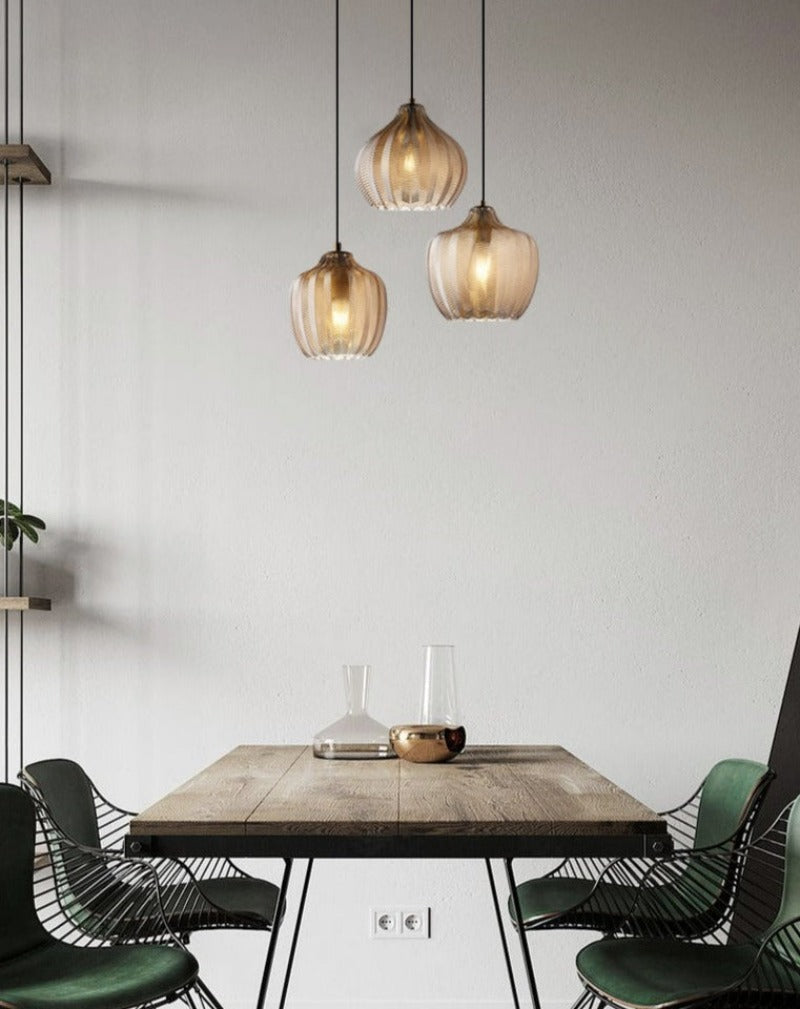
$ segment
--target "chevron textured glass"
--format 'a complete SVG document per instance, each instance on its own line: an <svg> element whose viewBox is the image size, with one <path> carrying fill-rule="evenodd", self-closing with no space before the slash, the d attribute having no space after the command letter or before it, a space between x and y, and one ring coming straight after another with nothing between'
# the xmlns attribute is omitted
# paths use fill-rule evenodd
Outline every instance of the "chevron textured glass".
<svg viewBox="0 0 800 1009"><path fill-rule="evenodd" d="M427 115L423 106L412 101L401 106L395 118L364 145L356 158L355 173L358 187L369 204L380 209L395 210L434 210L452 206L462 191L467 177L467 162L462 148L452 137L435 125Z"/></svg>
<svg viewBox="0 0 800 1009"><path fill-rule="evenodd" d="M429 243L427 262L430 290L439 311L448 320L518 319L524 312L532 299L538 277L539 259L536 243L528 234L505 226L500 222L493 208L486 205L478 205L471 209L467 218L459 227L439 234Z"/></svg>
<svg viewBox="0 0 800 1009"><path fill-rule="evenodd" d="M316 266L300 275L294 282L291 294L291 315L294 334L301 351L308 358L328 360L343 360L367 357L373 354L381 340L385 324L387 307L386 289L380 277L359 265L348 251L334 250L324 254Z"/></svg>

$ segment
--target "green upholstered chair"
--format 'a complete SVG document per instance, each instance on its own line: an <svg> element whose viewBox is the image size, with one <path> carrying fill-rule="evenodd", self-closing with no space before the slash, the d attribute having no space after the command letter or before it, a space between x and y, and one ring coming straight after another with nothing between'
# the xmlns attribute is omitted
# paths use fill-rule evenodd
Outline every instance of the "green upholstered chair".
<svg viewBox="0 0 800 1009"><path fill-rule="evenodd" d="M625 858L612 861L595 859L573 858L564 861L547 875L520 883L517 892L524 929L589 929L607 933L623 931L638 935L634 904L639 883L653 863L652 859ZM765 764L743 759L727 759L716 764L693 795L681 806L661 814L667 820L675 851L712 849L722 845L723 857L746 840L759 804L773 776ZM730 903L732 889L730 882L736 863L732 860L721 875L717 891L709 891L692 906L681 907L673 917L674 934L693 935L713 931ZM514 901L509 899L512 921L516 925ZM667 903L671 895L665 892L661 895Z"/></svg>
<svg viewBox="0 0 800 1009"><path fill-rule="evenodd" d="M273 883L249 876L226 858L206 858L186 859L153 858L146 861L157 875L164 916L171 930L187 940L192 932L218 928L270 930L275 919L279 890ZM133 813L117 807L104 798L78 763L65 759L52 759L29 764L20 775L21 783L36 803L48 845L58 844L61 838L69 839L91 855L103 852L122 854L123 840ZM73 894L83 910L93 907L93 893L80 891L81 873L73 880L67 867L63 880L65 891ZM158 916L151 918L144 908L139 911L138 931L141 936L150 926L156 935L161 927ZM108 879L108 886L113 890L114 880Z"/></svg>
<svg viewBox="0 0 800 1009"><path fill-rule="evenodd" d="M209 1004L199 984L197 962L171 933L160 911L153 869L107 855L91 864L85 857L80 860L85 886L96 891L92 910L82 909L78 903L71 904L68 919L60 900L55 897L56 879L70 860L70 844L66 841L48 857L36 848L36 814L31 798L16 786L0 784L0 1004L8 1009L126 1009L137 1006L155 1007L179 997L192 1006ZM159 918L159 939L167 937L172 945L157 945L152 934L141 944L130 911L143 905L154 921ZM125 888L127 899L102 901L103 881L111 872ZM88 934L77 924L84 913L93 923Z"/></svg>
<svg viewBox="0 0 800 1009"><path fill-rule="evenodd" d="M731 855L718 850L677 855L658 862L642 880L635 901L641 934L635 938L605 938L584 948L577 957L577 971L586 988L575 1007L609 1006L621 1009L688 1009L693 1006L708 1009L797 1009L800 1005L800 800L795 800L761 838L736 850L732 857L739 871L735 901L736 937L729 938L729 916L716 931L694 940L674 938L671 918L717 892L719 878L728 872ZM773 883L778 885L783 896L776 916L763 897ZM674 904L666 905L662 891L669 890Z"/></svg>
<svg viewBox="0 0 800 1009"><path fill-rule="evenodd" d="M689 936L707 934L717 928L730 908L737 865L732 853L749 835L755 815L773 775L763 763L733 758L716 763L694 794L683 805L660 814L666 819L675 850L711 850L720 852L718 887L702 892L694 904L676 905L668 888L658 891L670 916L671 934ZM509 908L513 925L517 929L525 970L534 1006L538 1006L535 976L526 932L548 929L588 929L610 934L640 935L643 909L635 903L640 882L655 862L652 858L595 859L573 858L564 860L549 874L516 885L507 866L510 886ZM516 986L507 956L512 989L516 1001Z"/></svg>

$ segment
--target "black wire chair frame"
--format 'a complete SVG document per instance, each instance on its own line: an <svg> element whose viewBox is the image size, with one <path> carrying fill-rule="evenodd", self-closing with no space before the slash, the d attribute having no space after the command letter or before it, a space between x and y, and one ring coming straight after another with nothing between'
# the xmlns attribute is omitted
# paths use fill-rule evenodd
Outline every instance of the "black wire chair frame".
<svg viewBox="0 0 800 1009"><path fill-rule="evenodd" d="M184 859L153 857L134 859L123 854L124 838L128 832L130 821L135 813L117 806L105 797L90 778L81 771L90 789L98 835L98 846L76 843L74 838L69 838L54 817L36 779L27 768L20 772L20 784L34 800L43 829L46 845L58 851L59 841L64 838L73 841L75 855L69 867L74 873L76 860L81 856L113 855L149 867L157 878L163 914L174 933L187 943L193 931L216 929L248 929L268 931L273 924L260 915L236 913L216 902L203 886L214 888L225 881L249 880L260 886L264 882L247 873L225 857ZM149 921L157 934L160 926L158 921L143 912L139 930L147 929ZM283 905L275 914L284 914ZM76 880L82 880L79 872Z"/></svg>
<svg viewBox="0 0 800 1009"><path fill-rule="evenodd" d="M639 879L634 907L614 935L586 948L578 955L578 971L586 989L572 1008L607 1007L627 1009L636 1003L616 1001L612 993L598 989L581 970L581 961L595 945L622 943L634 954L637 941L664 940L676 957L680 948L704 946L742 949L752 954L748 968L720 988L658 1004L707 1009L798 1009L800 1005L800 799L786 807L768 830L756 840L730 851L718 849L674 854L654 863ZM722 877L728 878L730 863L735 865L734 899L729 902L715 929L691 935L675 936L674 919L689 918L696 904L713 900ZM764 897L765 885L776 885L785 894L778 915ZM736 918L736 941L729 941L734 914ZM670 904L665 904L662 894L666 888L670 894Z"/></svg>
<svg viewBox="0 0 800 1009"><path fill-rule="evenodd" d="M47 937L44 949L67 947L84 949L141 946L172 946L191 956L179 936L173 932L166 920L156 873L146 862L86 849L64 837L49 837L33 801L34 826L31 900L36 916ZM193 1009L221 1009L220 1003L197 975L194 980L156 999L131 1004L129 1009L153 1009L178 1000ZM5 992L0 978L0 1005L15 1009L14 997ZM39 948L24 955L35 960ZM90 902L83 905L77 893L83 894ZM142 908L148 925L143 927ZM68 970L63 979L69 980Z"/></svg>
<svg viewBox="0 0 800 1009"><path fill-rule="evenodd" d="M625 857L614 859L575 857L566 859L539 879L561 879L593 882L590 893L570 907L547 916L522 923L525 931L566 928L599 931L604 934L619 934L620 929L629 929L629 935L637 935L636 916L631 906L633 894L652 867L664 858ZM726 865L715 899L703 908L695 907L693 914L681 920L674 918L673 927L680 935L702 935L716 928L729 909L738 876L738 864L733 852L750 839L757 814L774 774L768 770L755 788L751 800L730 836L718 843L704 848L694 847L702 796L707 777L683 804L657 814L666 820L669 834L673 841L673 858L691 852L707 851L719 854L720 866Z"/></svg>

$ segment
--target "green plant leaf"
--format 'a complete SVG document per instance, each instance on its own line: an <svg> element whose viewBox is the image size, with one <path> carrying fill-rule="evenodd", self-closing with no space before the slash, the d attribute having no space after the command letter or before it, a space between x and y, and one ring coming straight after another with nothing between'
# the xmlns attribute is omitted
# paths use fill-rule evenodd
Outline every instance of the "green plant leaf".
<svg viewBox="0 0 800 1009"><path fill-rule="evenodd" d="M44 530L46 529L46 525L44 521L36 516L28 514L21 514L17 517L17 521L21 524L26 524L37 529Z"/></svg>
<svg viewBox="0 0 800 1009"><path fill-rule="evenodd" d="M28 538L34 544L39 543L39 535L37 530L44 530L46 526L45 522L37 516L22 513L19 507L10 502L6 503L0 498L0 544L10 551L21 534Z"/></svg>
<svg viewBox="0 0 800 1009"><path fill-rule="evenodd" d="M0 535L2 542L6 549L10 551L13 547L14 543L19 536L19 527L9 518L7 534L5 527L5 522L0 518Z"/></svg>

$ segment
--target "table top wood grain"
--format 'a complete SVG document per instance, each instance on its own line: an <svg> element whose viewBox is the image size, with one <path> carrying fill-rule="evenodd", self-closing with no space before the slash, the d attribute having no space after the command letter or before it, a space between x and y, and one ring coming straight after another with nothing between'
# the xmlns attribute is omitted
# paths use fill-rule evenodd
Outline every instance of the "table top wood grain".
<svg viewBox="0 0 800 1009"><path fill-rule="evenodd" d="M560 746L472 746L449 764L416 764L401 760L328 760L315 758L309 746L239 746L133 819L127 849L132 852L171 855L222 854L240 856L279 855L286 857L490 857L645 854L669 849L664 819Z"/></svg>

